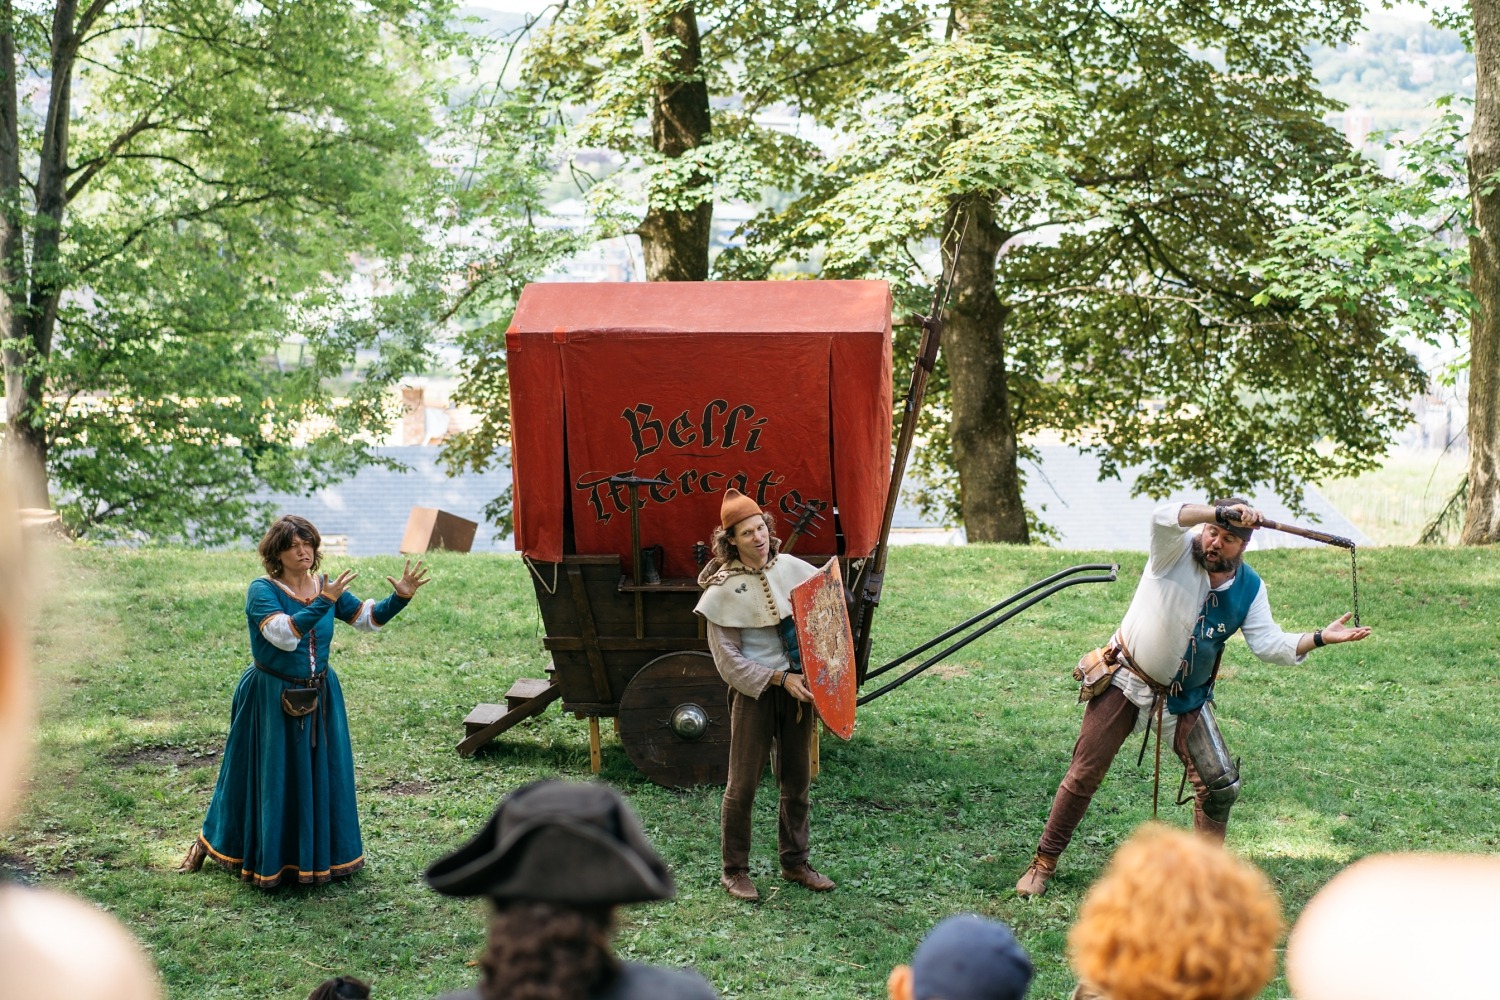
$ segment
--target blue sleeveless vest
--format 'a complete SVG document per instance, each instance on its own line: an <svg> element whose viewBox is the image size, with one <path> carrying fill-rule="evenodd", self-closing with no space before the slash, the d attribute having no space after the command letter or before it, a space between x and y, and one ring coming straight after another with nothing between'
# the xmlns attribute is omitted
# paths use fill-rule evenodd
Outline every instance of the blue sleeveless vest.
<svg viewBox="0 0 1500 1000"><path fill-rule="evenodd" d="M1234 580L1226 590L1209 592L1177 676L1181 689L1179 694L1168 694L1166 709L1173 714L1182 714L1200 707L1213 696L1211 679L1226 640L1240 629L1261 585L1260 577L1246 564L1241 563Z"/></svg>

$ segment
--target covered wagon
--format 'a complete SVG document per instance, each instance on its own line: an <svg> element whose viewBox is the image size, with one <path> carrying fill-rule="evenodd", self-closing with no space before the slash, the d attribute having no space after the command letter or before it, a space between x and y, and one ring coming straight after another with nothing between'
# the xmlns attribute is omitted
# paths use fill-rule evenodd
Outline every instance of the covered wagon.
<svg viewBox="0 0 1500 1000"><path fill-rule="evenodd" d="M481 704L469 715L460 753L468 754L553 702L589 723L591 761L599 769L600 719L613 719L629 759L652 780L669 785L723 782L727 769L729 732L724 686L707 651L704 625L692 611L700 592L696 583L725 488L735 487L775 514L782 541L815 565L837 556L854 593L859 678L864 680L869 649L869 611L879 598L881 555L893 513L891 292L884 281L796 281L588 284L538 283L525 288L506 337L511 403L515 540L531 572L552 659L549 678L519 681L502 704ZM922 360L929 370L937 349L937 329L928 329ZM910 395L902 434L907 447L914 415Z"/></svg>

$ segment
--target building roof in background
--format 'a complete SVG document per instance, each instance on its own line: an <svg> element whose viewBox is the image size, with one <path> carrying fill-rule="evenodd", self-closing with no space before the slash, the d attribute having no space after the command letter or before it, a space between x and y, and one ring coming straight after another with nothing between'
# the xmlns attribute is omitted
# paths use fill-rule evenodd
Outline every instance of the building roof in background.
<svg viewBox="0 0 1500 1000"><path fill-rule="evenodd" d="M1144 551L1148 548L1150 517L1157 506L1169 502L1205 503L1208 498L1197 491L1179 491L1164 499L1131 496L1130 486L1143 470L1142 466L1122 470L1121 478L1099 482L1099 459L1065 445L1039 445L1039 462L1022 462L1026 480L1022 499L1058 537L1049 544L1059 549ZM1307 489L1304 502L1309 514L1295 516L1280 497L1264 494L1247 498L1272 520L1299 525L1349 538L1361 547L1372 542L1316 491ZM944 528L923 517L913 505L904 502L895 513L891 538L893 544L914 543L948 545L965 543L963 528ZM1314 547L1323 543L1276 531L1255 531L1249 548Z"/></svg>
<svg viewBox="0 0 1500 1000"><path fill-rule="evenodd" d="M368 466L351 478L319 490L310 496L262 493L255 498L276 504L275 516L294 512L311 520L327 540L326 550L356 556L398 554L407 520L413 506L436 508L479 523L471 551L478 552L512 552L510 537L498 535L496 527L486 522L482 512L485 505L507 489L511 480L509 465L501 465L482 473L468 473L450 478L437 462L440 446L395 446L374 448L376 454L403 463L404 471Z"/></svg>
<svg viewBox="0 0 1500 1000"><path fill-rule="evenodd" d="M1148 548L1151 511L1164 502L1206 503L1209 498L1198 491L1179 491L1162 500L1130 496L1130 486L1143 471L1141 467L1121 469L1121 478L1099 482L1099 459L1064 445L1039 446L1040 462L1022 464L1027 480L1023 495L1027 507L1041 511L1040 518L1060 535L1056 547L1072 549L1118 549L1143 551ZM1295 515L1280 497L1264 492L1246 498L1272 520L1297 524L1348 538L1362 546L1371 541L1313 489L1305 491L1306 515ZM1318 546L1322 543L1281 532L1262 530L1254 532L1248 549Z"/></svg>

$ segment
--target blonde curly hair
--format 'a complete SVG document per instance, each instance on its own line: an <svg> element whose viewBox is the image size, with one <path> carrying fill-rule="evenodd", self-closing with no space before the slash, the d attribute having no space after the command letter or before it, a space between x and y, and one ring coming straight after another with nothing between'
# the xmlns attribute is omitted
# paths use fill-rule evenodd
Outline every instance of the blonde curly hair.
<svg viewBox="0 0 1500 1000"><path fill-rule="evenodd" d="M1106 872L1087 894L1068 938L1068 957L1081 982L1112 1000L1247 1000L1259 993L1275 972L1275 947L1284 931L1279 900L1262 872L1206 839L1153 822L1142 827L1118 851Z"/></svg>

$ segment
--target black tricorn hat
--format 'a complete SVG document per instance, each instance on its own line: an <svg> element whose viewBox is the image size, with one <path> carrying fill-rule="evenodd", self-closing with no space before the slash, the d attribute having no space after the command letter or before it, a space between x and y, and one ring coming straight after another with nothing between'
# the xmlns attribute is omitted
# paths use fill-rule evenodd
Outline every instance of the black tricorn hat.
<svg viewBox="0 0 1500 1000"><path fill-rule="evenodd" d="M646 840L638 818L619 794L604 784L548 780L525 786L504 798L482 831L464 846L434 862L424 874L429 885L440 894L463 897L486 896L497 901L522 900L550 902L575 906L601 906L669 899L676 893L670 871Z"/></svg>

